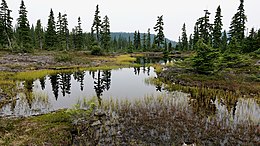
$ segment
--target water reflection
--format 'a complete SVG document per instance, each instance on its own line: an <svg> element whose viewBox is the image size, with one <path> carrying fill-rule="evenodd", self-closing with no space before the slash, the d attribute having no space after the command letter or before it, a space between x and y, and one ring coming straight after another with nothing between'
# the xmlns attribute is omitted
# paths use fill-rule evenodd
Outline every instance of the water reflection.
<svg viewBox="0 0 260 146"><path fill-rule="evenodd" d="M239 96L229 91L216 90L199 87L190 88L177 85L167 89L163 84L148 84L143 81L149 77L155 78L157 76L152 67L145 67L146 63L142 67L126 68L117 70L79 71L71 73L61 73L54 75L49 75L43 78L34 81L32 80L25 81L17 85L23 91L15 97L20 100L14 100L0 109L0 114L11 115L29 115L47 112L63 108L69 108L76 104L80 100L84 98L91 98L95 96L98 98L100 105L103 99L115 98L124 99L137 99L152 95L153 96L157 96L167 94L175 94L179 91L178 93L182 93L179 98L173 99L180 102L176 102L176 105L183 105L184 101L191 111L203 117L216 117L220 119L224 119L223 116L227 116L233 119L233 121L238 122L252 121L256 123L260 121L260 107L254 99L236 98ZM144 60L142 62L148 62L150 61Z"/></svg>

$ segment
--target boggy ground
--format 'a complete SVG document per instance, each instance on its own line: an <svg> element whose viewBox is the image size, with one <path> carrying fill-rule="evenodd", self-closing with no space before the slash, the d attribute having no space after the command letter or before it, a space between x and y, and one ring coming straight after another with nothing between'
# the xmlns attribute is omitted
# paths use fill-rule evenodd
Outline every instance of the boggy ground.
<svg viewBox="0 0 260 146"><path fill-rule="evenodd" d="M105 101L100 105L95 102L70 110L63 110L44 115L25 118L18 118L0 119L0 145L76 145L181 145L184 143L192 143L198 145L260 145L260 126L251 123L241 124L235 124L227 117L221 120L207 117L200 117L191 112L189 108L181 105L177 106L175 103L176 97L148 97L143 100L136 101L132 103L125 101L120 102L111 100Z"/></svg>

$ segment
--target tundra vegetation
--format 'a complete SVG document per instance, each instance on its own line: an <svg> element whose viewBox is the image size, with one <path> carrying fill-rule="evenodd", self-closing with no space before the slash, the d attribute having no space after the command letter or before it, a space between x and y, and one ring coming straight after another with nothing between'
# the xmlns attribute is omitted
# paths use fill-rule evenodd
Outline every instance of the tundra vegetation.
<svg viewBox="0 0 260 146"><path fill-rule="evenodd" d="M1 0L0 15L0 108L8 104L16 103L18 94L23 90L19 85L27 86L28 81L32 84L34 80L61 73L70 73L76 71L101 71L130 67L143 67L145 62L137 62L141 57L157 57L175 60L167 63L149 62L146 66L153 67L157 74L156 78L147 78L145 82L172 93L171 95L141 97L134 101L112 99L99 101L95 96L93 99L80 101L71 109L63 109L45 114L26 117L8 117L0 113L0 145L133 145L179 145L186 143L201 145L259 145L260 135L259 117L238 121L226 115L217 116L213 103L218 102L224 105L229 113L236 109L239 99L253 99L259 108L260 98L260 30L250 29L249 36L245 34L247 18L244 7L244 0L240 1L237 11L232 18L229 30L223 30L221 6L217 6L214 22L210 22L210 12L205 9L205 14L197 19L194 26L194 32L188 36L186 32L187 25L183 22L182 32L176 44L164 37L164 28L163 15L158 16L154 28L155 34L150 33L151 28L147 28L147 32L141 32L137 30L132 34L123 33L116 37L110 30L110 21L108 16L101 17L98 4L94 13L93 24L89 32L83 32L81 17L76 18L78 24L69 31L67 14L58 13L56 17L51 8L46 27L39 18L35 25L28 20L26 6L23 0L21 0L19 15L14 27L12 12L8 7L6 0ZM48 99L47 95L40 93L31 98ZM175 104L183 100L188 100L182 104ZM32 93L27 91L26 95Z"/></svg>

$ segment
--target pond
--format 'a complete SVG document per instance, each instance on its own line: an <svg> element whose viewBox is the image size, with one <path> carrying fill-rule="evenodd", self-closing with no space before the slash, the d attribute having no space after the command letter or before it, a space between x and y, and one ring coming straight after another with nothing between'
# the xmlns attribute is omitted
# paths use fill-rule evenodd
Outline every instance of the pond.
<svg viewBox="0 0 260 146"><path fill-rule="evenodd" d="M27 92L22 92L17 95L17 100L13 103L4 106L0 111L1 114L6 115L32 115L47 112L64 108L70 108L74 106L77 102L86 98L91 98L95 97L99 99L99 100L112 98L125 99L131 100L141 98L145 96L157 96L160 94L165 94L167 91L161 91L160 87L158 87L151 85L145 83L145 79L149 77L156 77L156 73L152 67L140 67L136 68L125 68L114 70L108 70L104 71L100 70L96 71L81 71L70 73L61 73L54 75L49 75L41 79L38 79L34 81L25 81L19 84L18 86Z"/></svg>
<svg viewBox="0 0 260 146"><path fill-rule="evenodd" d="M121 100L127 100L132 101L143 98L147 96L171 96L175 98L176 104L184 108L187 108L191 111L199 115L210 117L216 117L221 119L225 116L232 118L234 122L252 122L258 124L260 123L260 105L252 98L235 98L231 97L226 99L221 95L211 95L203 97L196 97L190 93L178 90L169 90L164 88L164 86L154 85L144 81L148 78L152 78L157 77L153 67L147 67L146 63L158 63L165 64L173 62L177 60L160 59L154 60L144 58L140 58L137 60L143 67L134 67L111 70L85 71L79 71L68 73L60 73L53 75L48 75L43 78L32 81L26 81L22 82L17 85L22 91L16 96L17 100L8 104L7 104L0 108L0 116L26 116L40 114L65 108L71 108L80 101L84 99L89 99L94 98L98 99L100 103L105 99L106 100L111 98Z"/></svg>

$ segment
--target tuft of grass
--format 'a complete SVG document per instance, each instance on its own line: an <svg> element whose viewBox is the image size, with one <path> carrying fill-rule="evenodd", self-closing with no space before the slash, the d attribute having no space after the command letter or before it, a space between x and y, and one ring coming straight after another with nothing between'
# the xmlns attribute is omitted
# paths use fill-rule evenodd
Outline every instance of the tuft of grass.
<svg viewBox="0 0 260 146"><path fill-rule="evenodd" d="M55 70L35 70L33 71L19 72L15 74L13 78L19 80L33 80L45 77L47 75L59 73L61 71Z"/></svg>
<svg viewBox="0 0 260 146"><path fill-rule="evenodd" d="M158 74L162 72L163 70L163 66L159 64L155 64L151 66L154 67L156 73Z"/></svg>

